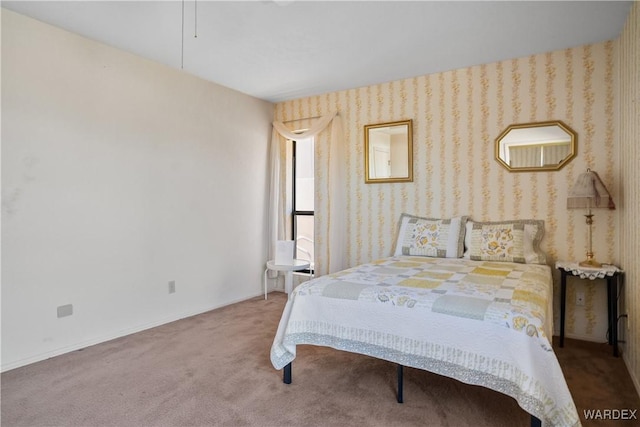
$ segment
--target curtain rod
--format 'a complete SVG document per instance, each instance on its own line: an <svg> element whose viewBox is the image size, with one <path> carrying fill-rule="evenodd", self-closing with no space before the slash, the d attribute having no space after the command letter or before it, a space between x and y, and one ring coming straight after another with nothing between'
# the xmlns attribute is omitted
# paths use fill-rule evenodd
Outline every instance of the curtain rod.
<svg viewBox="0 0 640 427"><path fill-rule="evenodd" d="M304 118L288 120L286 121L281 122L283 123L288 123L305 120L310 120L320 118L324 116L314 116L312 117Z"/></svg>

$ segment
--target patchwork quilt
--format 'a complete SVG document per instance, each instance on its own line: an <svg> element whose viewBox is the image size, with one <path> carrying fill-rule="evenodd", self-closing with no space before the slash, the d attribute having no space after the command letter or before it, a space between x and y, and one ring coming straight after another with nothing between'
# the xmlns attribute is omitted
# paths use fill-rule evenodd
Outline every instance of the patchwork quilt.
<svg viewBox="0 0 640 427"><path fill-rule="evenodd" d="M440 258L397 256L376 261L303 283L294 290L285 307L271 351L271 362L279 370L296 358L296 344L315 344L367 355L447 376L470 384L481 385L513 397L524 410L540 419L544 425L571 426L580 424L575 406L550 343L552 331L552 279L550 268L545 265L479 261L456 258Z"/></svg>

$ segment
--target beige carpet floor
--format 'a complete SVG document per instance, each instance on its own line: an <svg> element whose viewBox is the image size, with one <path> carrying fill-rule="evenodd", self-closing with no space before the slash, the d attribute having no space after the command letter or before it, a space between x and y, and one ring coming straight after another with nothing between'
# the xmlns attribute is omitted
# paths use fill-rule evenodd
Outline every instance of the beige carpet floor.
<svg viewBox="0 0 640 427"><path fill-rule="evenodd" d="M396 365L384 361L321 347L299 346L298 356L293 365L293 384L283 385L281 371L274 370L269 359L269 351L286 298L282 293L271 293L268 300L257 298L9 371L1 374L1 423L3 427L20 426L394 426L529 426L530 417L511 398L492 391L414 369L405 369L404 405L395 401ZM585 409L640 409L640 401L621 358L613 358L608 345L567 340L565 347L556 351L580 414ZM606 426L640 425L639 421L582 421L585 426Z"/></svg>

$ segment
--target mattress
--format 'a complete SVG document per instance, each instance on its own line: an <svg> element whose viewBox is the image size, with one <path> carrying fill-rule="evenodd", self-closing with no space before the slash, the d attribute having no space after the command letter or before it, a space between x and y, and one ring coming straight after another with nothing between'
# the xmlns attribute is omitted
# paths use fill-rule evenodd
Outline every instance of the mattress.
<svg viewBox="0 0 640 427"><path fill-rule="evenodd" d="M544 425L572 426L580 424L577 412L551 344L551 305L553 286L550 268L546 265L477 261L458 258L436 258L399 256L382 259L303 283L293 291L285 307L271 350L271 362L277 370L295 360L297 344L320 345L371 356L453 378L466 383L483 386L513 397L524 410L541 420Z"/></svg>

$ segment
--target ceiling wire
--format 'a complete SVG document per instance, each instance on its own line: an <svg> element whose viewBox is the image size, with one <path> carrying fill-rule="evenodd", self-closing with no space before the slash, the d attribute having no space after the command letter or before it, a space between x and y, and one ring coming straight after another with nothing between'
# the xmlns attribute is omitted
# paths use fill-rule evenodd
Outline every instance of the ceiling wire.
<svg viewBox="0 0 640 427"><path fill-rule="evenodd" d="M182 0L181 9L181 69L184 69L184 14L185 0ZM198 16L197 9L197 0L194 0L195 7L194 20L194 38L197 38L197 14Z"/></svg>
<svg viewBox="0 0 640 427"><path fill-rule="evenodd" d="M185 0L182 0L182 5L181 26L181 69L185 68L184 67L184 6Z"/></svg>

